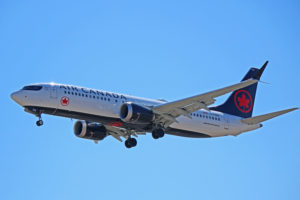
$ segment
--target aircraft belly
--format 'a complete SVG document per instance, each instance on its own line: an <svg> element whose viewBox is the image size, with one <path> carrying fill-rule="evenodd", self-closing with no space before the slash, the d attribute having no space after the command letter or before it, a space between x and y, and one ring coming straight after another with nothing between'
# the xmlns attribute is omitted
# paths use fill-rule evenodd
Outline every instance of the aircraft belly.
<svg viewBox="0 0 300 200"><path fill-rule="evenodd" d="M226 131L222 125L213 122L198 120L200 119L191 119L184 117L178 117L177 119L179 123L174 123L169 126L172 128L179 129L196 132L201 133L208 135L212 137L216 137L226 135Z"/></svg>
<svg viewBox="0 0 300 200"><path fill-rule="evenodd" d="M109 117L118 117L118 116L115 110L115 105L108 102L102 102L98 100L82 101L82 99L74 99L76 98L72 99L74 100L70 99L70 105L68 109L77 112L84 113L88 113L92 115L95 115Z"/></svg>

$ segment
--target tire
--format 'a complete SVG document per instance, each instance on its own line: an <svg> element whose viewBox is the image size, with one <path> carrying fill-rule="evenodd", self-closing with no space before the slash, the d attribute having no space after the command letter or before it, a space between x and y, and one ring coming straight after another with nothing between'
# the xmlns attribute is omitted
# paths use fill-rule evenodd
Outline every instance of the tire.
<svg viewBox="0 0 300 200"><path fill-rule="evenodd" d="M158 139L159 137L159 136L156 129L155 128L152 132L152 136L154 139Z"/></svg>
<svg viewBox="0 0 300 200"><path fill-rule="evenodd" d="M164 130L160 128L160 129L157 130L157 133L159 137L160 138L164 137L165 132L164 131Z"/></svg>
<svg viewBox="0 0 300 200"><path fill-rule="evenodd" d="M127 148L131 148L131 146L129 140L126 140L125 143L125 147Z"/></svg>
<svg viewBox="0 0 300 200"><path fill-rule="evenodd" d="M135 147L137 144L137 140L134 138L130 138L131 147Z"/></svg>
<svg viewBox="0 0 300 200"><path fill-rule="evenodd" d="M36 123L37 126L42 126L43 125L43 121L42 120L38 120Z"/></svg>
<svg viewBox="0 0 300 200"><path fill-rule="evenodd" d="M158 139L163 137L165 133L164 134L164 129L160 128L156 129L155 128L152 132L152 136L154 139Z"/></svg>

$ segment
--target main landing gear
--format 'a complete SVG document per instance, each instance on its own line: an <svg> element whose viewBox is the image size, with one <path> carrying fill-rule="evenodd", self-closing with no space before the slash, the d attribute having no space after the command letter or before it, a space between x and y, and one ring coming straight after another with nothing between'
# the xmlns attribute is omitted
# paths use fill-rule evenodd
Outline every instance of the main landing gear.
<svg viewBox="0 0 300 200"><path fill-rule="evenodd" d="M154 139L158 139L163 137L165 133L164 129L162 128L157 128L152 131L152 136Z"/></svg>
<svg viewBox="0 0 300 200"><path fill-rule="evenodd" d="M137 144L137 140L134 138L129 137L125 142L125 146L128 148L131 148L136 146Z"/></svg>
<svg viewBox="0 0 300 200"><path fill-rule="evenodd" d="M128 137L126 141L125 140L125 145L127 148L131 148L136 146L137 145L137 141L136 139L131 137L131 135L138 137L136 135L129 132L128 135ZM154 128L152 132L152 136L154 139L158 139L163 137L165 134L165 130L163 128L157 127L155 128Z"/></svg>

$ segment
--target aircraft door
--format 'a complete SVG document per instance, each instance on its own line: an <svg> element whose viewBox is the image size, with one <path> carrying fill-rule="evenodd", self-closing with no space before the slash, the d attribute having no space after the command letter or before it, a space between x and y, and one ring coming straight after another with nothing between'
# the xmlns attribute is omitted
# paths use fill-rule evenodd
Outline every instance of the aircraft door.
<svg viewBox="0 0 300 200"><path fill-rule="evenodd" d="M54 85L50 87L50 98L57 99L57 87Z"/></svg>
<svg viewBox="0 0 300 200"><path fill-rule="evenodd" d="M224 116L223 117L224 129L227 130L229 130L229 126L230 122L228 118Z"/></svg>

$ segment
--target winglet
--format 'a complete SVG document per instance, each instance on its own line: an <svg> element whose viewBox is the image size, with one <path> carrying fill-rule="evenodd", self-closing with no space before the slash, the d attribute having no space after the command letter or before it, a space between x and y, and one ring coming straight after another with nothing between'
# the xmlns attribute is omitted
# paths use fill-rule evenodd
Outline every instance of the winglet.
<svg viewBox="0 0 300 200"><path fill-rule="evenodd" d="M268 63L268 62L267 60L264 64L259 70L256 75L253 76L254 79L259 80L260 80L261 77Z"/></svg>
<svg viewBox="0 0 300 200"><path fill-rule="evenodd" d="M247 119L242 119L241 122L249 125L259 124L260 123L276 117L298 109L300 108L290 108L292 109L288 109L276 112L266 114L254 117L246 118Z"/></svg>

